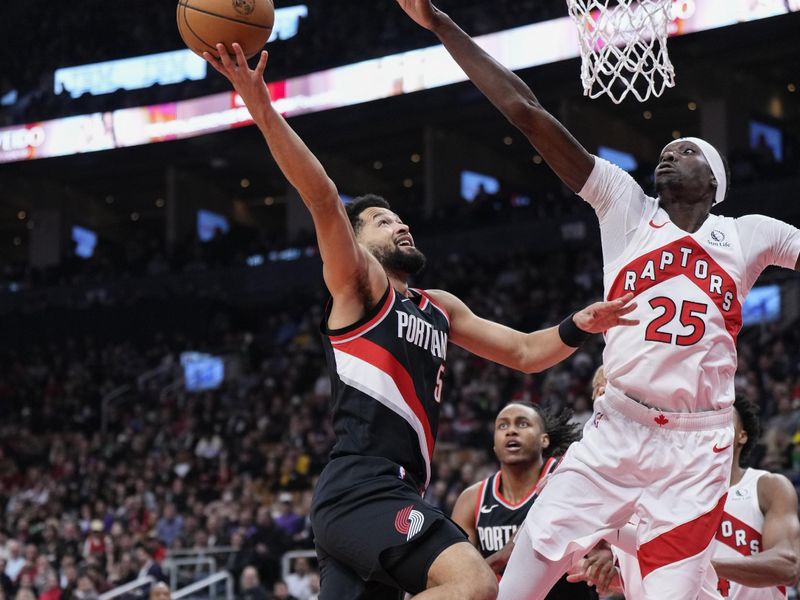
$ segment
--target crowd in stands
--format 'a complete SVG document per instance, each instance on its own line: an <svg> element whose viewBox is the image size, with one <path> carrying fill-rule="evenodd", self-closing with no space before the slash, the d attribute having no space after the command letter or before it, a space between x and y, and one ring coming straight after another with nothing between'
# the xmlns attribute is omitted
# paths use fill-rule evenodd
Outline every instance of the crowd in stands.
<svg viewBox="0 0 800 600"><path fill-rule="evenodd" d="M60 286L110 282L121 278L144 277L236 267L256 266L279 259L280 252L288 250L299 257L316 256L314 235L305 231L289 238L285 233L268 232L232 222L229 231L219 230L210 242L201 242L194 231L169 248L160 234L165 229L162 222L151 228L143 227L122 240L112 241L99 231L99 241L91 258L77 256L74 248L68 249L61 263L45 269L33 269L26 260L4 262L0 267L0 294L7 290L14 292ZM569 192L555 178L540 178L531 186L535 192L503 187L496 193L488 193L482 189L470 203L459 197L443 203L426 217L421 206L421 198L411 195L399 202L389 199L418 236L434 234L443 228L474 229L503 223L540 222L545 219L564 220L575 217L594 219L592 211ZM790 166L779 163L768 147L732 151L730 158L733 188L731 198L761 182L780 180ZM652 190L653 165L643 160L633 175L645 190Z"/></svg>
<svg viewBox="0 0 800 600"><path fill-rule="evenodd" d="M73 100L66 91L56 97L53 90L54 69L186 48L179 37L175 20L175 4L158 0L140 0L135 3L86 0L79 11L68 5L56 5L39 0L40 7L34 11L29 4L11 4L4 8L3 38L11 48L29 48L34 45L36 52L10 52L0 78L0 98L15 89L18 99L9 107L0 107L0 125L35 121L71 114L79 114L176 100L228 89L228 83L216 76L199 83L187 83L94 97L87 94ZM271 43L270 73L272 78L281 79L432 44L431 36L412 24L395 5L394 0L350 0L338 3L322 0L276 1L277 7L306 4L309 16L300 21L297 36L285 41L277 40ZM563 0L493 0L491 11L486 11L484 1L444 0L438 4L452 14L472 34L482 34L528 23L567 15Z"/></svg>
<svg viewBox="0 0 800 600"><path fill-rule="evenodd" d="M198 339L189 332L150 332L143 343L106 338L100 330L3 351L0 366L0 546L0 598L23 600L92 600L106 590L145 575L167 579L170 554L188 548L202 548L237 579L238 597L256 600L314 598L319 585L314 559L296 558L287 577L279 563L284 552L314 548L307 515L314 482L325 463L333 438L328 416L330 386L318 334L322 297L306 305L265 312L245 331L233 314L212 338ZM509 400L527 399L552 410L573 409L576 420L583 423L591 412L590 380L601 359L602 339L596 335L567 362L538 375L523 375L478 359L451 346L433 480L426 497L448 513L464 487L493 472L492 427L496 412ZM548 256L514 255L493 259L453 255L433 272L423 273L418 285L448 289L465 300L477 313L526 331L558 322L564 314L600 297L602 271L596 251L582 251ZM788 327L770 326L742 332L736 388L761 403L765 432L755 457L758 465L784 472L800 486L800 345L797 322ZM173 383L180 352L202 348L234 356L237 367L219 388L192 393ZM202 576L195 568L179 568L178 583L186 584ZM126 383L133 391L104 406L103 398Z"/></svg>

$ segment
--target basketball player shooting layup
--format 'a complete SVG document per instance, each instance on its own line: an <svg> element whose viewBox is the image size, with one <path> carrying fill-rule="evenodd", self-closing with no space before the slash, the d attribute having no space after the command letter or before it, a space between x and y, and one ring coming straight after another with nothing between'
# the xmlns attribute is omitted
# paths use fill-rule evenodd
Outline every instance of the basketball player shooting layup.
<svg viewBox="0 0 800 600"><path fill-rule="evenodd" d="M543 370L571 355L588 332L600 332L619 324L635 324L623 317L636 307L627 305L631 294L614 301L594 304L566 319L560 326L525 334L475 316L457 297L440 290L421 291L408 287L408 278L423 267L425 258L416 247L408 228L380 197L364 196L345 208L322 166L273 106L263 78L268 54L262 53L256 69L249 69L240 45L233 44L234 59L220 44L221 62L205 54L207 62L230 80L253 116L282 172L298 191L312 215L323 262L323 278L332 296L322 328L333 386L333 423L337 438L330 460L316 487L311 516L321 566L322 600L398 599L403 589L422 599L494 600L497 588L495 575L455 523L420 498L430 480L430 463L436 435L448 339L482 357L527 372Z"/></svg>
<svg viewBox="0 0 800 600"><path fill-rule="evenodd" d="M588 153L540 103L525 83L486 54L448 16L432 6L430 0L396 0L415 22L433 32L478 88L526 136L563 182L591 205L599 217L604 260L606 298L612 299L631 292L637 297L639 326L609 330L603 359L608 383L580 442L572 446L550 482L529 513L500 586L500 600L541 599L574 559L611 530L623 526L635 513L640 518L636 538L646 598L663 600L695 598L711 559L711 541L720 523L733 453L732 411L737 335L741 327L741 303L763 269L770 265L798 268L800 230L758 214L735 219L710 215L711 207L725 199L728 180L722 157L710 143L694 138L672 141L662 150L655 174L657 198L649 197L626 172Z"/></svg>

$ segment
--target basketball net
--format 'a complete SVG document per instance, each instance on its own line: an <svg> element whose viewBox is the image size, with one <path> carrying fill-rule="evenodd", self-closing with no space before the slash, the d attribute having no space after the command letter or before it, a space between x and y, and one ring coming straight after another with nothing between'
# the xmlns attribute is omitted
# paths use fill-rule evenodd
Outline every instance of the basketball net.
<svg viewBox="0 0 800 600"><path fill-rule="evenodd" d="M642 103L652 96L659 97L667 87L673 87L675 74L667 52L667 38L673 0L567 0L570 15L578 27L580 47L582 59L581 76L585 96L595 99L606 93L617 105L631 92Z"/></svg>

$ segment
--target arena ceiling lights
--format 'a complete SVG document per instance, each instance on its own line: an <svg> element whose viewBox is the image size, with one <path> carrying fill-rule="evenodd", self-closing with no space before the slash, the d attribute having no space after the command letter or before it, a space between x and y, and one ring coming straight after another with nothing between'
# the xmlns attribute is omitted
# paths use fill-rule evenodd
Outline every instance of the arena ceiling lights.
<svg viewBox="0 0 800 600"><path fill-rule="evenodd" d="M226 92L191 100L84 115L0 129L0 163L69 155L187 138L252 124L249 113L235 93ZM352 105L462 82L467 78L441 45L353 64L268 84L276 108L288 117ZM503 64L514 70L518 70L577 57L579 53L577 37L570 17L563 17L475 38L479 44ZM670 35L677 36L800 11L800 0L684 0L675 2Z"/></svg>

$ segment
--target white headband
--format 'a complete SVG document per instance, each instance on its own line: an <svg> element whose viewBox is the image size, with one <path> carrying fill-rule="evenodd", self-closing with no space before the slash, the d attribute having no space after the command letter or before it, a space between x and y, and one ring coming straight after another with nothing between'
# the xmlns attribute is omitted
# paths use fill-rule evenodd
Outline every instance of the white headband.
<svg viewBox="0 0 800 600"><path fill-rule="evenodd" d="M701 151L709 165L717 183L714 205L722 202L725 198L727 187L727 180L724 165L720 154L716 148L706 141L702 139L694 137L685 137L674 141L667 145L668 146L674 143L685 141L695 144Z"/></svg>

